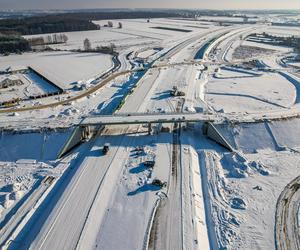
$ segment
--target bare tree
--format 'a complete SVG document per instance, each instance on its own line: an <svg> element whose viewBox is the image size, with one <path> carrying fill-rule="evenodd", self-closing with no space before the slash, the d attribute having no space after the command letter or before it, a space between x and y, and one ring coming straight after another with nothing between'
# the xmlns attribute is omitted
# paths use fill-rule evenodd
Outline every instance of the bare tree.
<svg viewBox="0 0 300 250"><path fill-rule="evenodd" d="M46 41L48 42L45 42L49 44L53 43L52 38L52 36L50 35L48 35Z"/></svg>
<svg viewBox="0 0 300 250"><path fill-rule="evenodd" d="M53 34L52 39L53 43L57 43L58 42L58 38L57 34Z"/></svg>
<svg viewBox="0 0 300 250"><path fill-rule="evenodd" d="M91 43L89 39L87 37L84 41L84 50L86 51L90 51L91 49Z"/></svg>

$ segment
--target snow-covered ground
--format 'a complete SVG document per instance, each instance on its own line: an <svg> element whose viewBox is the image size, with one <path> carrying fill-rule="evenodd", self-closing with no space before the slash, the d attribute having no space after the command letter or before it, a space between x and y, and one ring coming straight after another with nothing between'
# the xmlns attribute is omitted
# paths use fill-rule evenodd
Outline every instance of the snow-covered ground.
<svg viewBox="0 0 300 250"><path fill-rule="evenodd" d="M66 131L55 132L33 133L9 133L3 132L0 137L0 169L1 174L0 183L0 214L0 223L3 223L4 220L8 220L11 216L8 212L19 207L23 203L22 198L37 189L41 183L42 179L49 175L59 175L62 169L57 166L56 160L59 153L66 141L70 136L70 130L64 130Z"/></svg>
<svg viewBox="0 0 300 250"><path fill-rule="evenodd" d="M297 95L297 91L293 84L292 84L284 78L277 74L270 73L261 75L263 76L249 74L245 73L235 72L235 69L221 69L211 81L207 84L206 95L206 99L209 105L210 105L217 111L230 113L231 112L248 112L261 110L276 109L280 108L284 109L293 106L296 101Z"/></svg>
<svg viewBox="0 0 300 250"><path fill-rule="evenodd" d="M1 101L1 102L19 98L23 99L27 99L31 96L35 96L53 93L54 93L60 90L54 86L50 84L35 73L29 70L29 71L25 73L9 74L5 75L8 77L12 77L11 76L15 77L21 81L21 85L16 85L7 87L7 88L0 89Z"/></svg>
<svg viewBox="0 0 300 250"><path fill-rule="evenodd" d="M213 151L207 151L205 150L201 152L201 157L208 171L208 175L210 199L210 205L212 209L213 219L216 226L215 230L217 237L218 247L230 249L270 249L274 248L274 233L276 202L281 192L288 183L299 173L300 161L299 155L289 152L280 152L268 151L257 154L246 155L247 162L233 154L228 153L224 154L219 154ZM260 172L256 167L261 164L264 168L264 172ZM245 175L236 176L236 171L243 171Z"/></svg>
<svg viewBox="0 0 300 250"><path fill-rule="evenodd" d="M50 45L54 48L65 49L83 49L83 41L87 38L89 39L93 48L97 46L106 46L112 43L116 45L118 51L122 50L131 49L135 50L138 47L152 46L153 47L158 46L166 40L176 39L184 37L187 33L170 30L159 30L152 27L176 28L190 30L193 32L199 32L199 29L187 25L179 21L163 18L161 19L153 19L148 23L146 19L112 20L114 27L103 27L108 24L106 20L100 21L94 21L94 23L99 24L102 28L99 30L91 31L69 32L63 33L68 36L68 40L66 44ZM122 24L122 29L117 28L120 21ZM24 36L27 37L35 37L33 36ZM39 34L34 36L40 36Z"/></svg>
<svg viewBox="0 0 300 250"><path fill-rule="evenodd" d="M57 82L62 88L67 89L72 88L71 83L88 80L102 74L103 73L112 67L111 56L97 53L78 53L66 52L52 52L30 53L25 53L21 55L12 55L4 57L0 57L0 70L4 70L10 67L14 68L25 67L25 68L29 66L35 69L55 83Z"/></svg>

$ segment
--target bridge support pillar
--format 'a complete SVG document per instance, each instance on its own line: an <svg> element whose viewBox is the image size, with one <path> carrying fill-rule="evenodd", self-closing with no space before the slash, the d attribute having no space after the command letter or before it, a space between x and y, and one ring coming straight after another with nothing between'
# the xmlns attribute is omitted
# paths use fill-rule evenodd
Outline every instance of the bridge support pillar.
<svg viewBox="0 0 300 250"><path fill-rule="evenodd" d="M152 128L151 123L148 123L148 135L151 135Z"/></svg>
<svg viewBox="0 0 300 250"><path fill-rule="evenodd" d="M90 126L83 126L85 127L81 127L82 135L82 139L84 140L89 138L91 130L90 132Z"/></svg>

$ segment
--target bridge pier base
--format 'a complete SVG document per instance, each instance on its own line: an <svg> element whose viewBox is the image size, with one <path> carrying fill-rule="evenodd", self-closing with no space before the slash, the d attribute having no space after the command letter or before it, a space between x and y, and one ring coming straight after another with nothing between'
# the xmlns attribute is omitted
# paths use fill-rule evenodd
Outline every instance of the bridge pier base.
<svg viewBox="0 0 300 250"><path fill-rule="evenodd" d="M81 138L84 140L89 138L91 130L90 132L90 126L83 126L85 127L81 127Z"/></svg>
<svg viewBox="0 0 300 250"><path fill-rule="evenodd" d="M152 128L151 123L148 123L148 135L151 135Z"/></svg>

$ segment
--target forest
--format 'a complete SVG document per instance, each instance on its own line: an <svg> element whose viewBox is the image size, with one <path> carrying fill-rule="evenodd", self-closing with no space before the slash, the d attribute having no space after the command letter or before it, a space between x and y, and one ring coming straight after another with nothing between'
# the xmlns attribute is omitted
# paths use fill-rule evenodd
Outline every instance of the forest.
<svg viewBox="0 0 300 250"><path fill-rule="evenodd" d="M180 14L164 12L139 11L139 12L124 11L120 12L103 12L75 13L53 14L48 15L44 16L37 16L20 18L10 19L4 19L0 20L0 33L13 34L18 33L22 35L29 35L51 33L68 32L72 31L95 30L100 29L100 26L93 23L92 20L124 19L133 18L148 18L171 17L176 17L180 16Z"/></svg>

